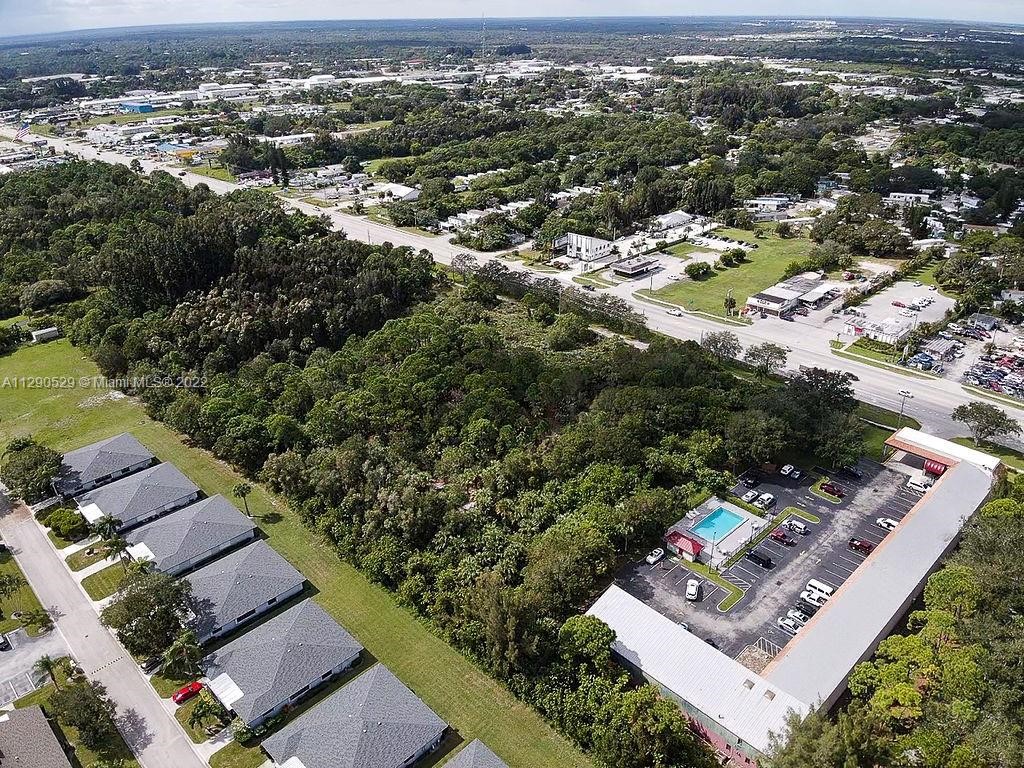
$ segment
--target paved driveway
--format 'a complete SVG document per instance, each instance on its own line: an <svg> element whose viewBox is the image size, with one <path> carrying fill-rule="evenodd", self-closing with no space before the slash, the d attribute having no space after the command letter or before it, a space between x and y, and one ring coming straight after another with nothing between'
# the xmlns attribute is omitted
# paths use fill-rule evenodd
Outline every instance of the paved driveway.
<svg viewBox="0 0 1024 768"><path fill-rule="evenodd" d="M117 706L119 729L144 768L206 768L175 719L163 707L157 694L130 657L100 622L88 598L66 569L44 533L23 505L11 509L6 496L0 496L0 533L8 544L43 606L50 611L68 648L87 676L103 684Z"/></svg>
<svg viewBox="0 0 1024 768"><path fill-rule="evenodd" d="M46 654L55 659L70 655L68 648L60 633L53 631L38 637L29 637L22 628L7 635L12 647L9 651L0 652L0 707L6 706L15 700L31 692L48 679L46 675L36 673L33 668L37 660Z"/></svg>

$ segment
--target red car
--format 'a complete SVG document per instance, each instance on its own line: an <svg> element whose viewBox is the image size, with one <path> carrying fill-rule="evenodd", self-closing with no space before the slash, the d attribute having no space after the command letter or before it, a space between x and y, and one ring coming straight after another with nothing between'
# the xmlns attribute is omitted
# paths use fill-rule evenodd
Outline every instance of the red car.
<svg viewBox="0 0 1024 768"><path fill-rule="evenodd" d="M841 498L845 496L845 491L839 486L830 482L826 482L821 485L821 490L834 496Z"/></svg>
<svg viewBox="0 0 1024 768"><path fill-rule="evenodd" d="M795 540L786 535L783 531L776 529L769 534L769 538L784 545L789 546L795 544Z"/></svg>
<svg viewBox="0 0 1024 768"><path fill-rule="evenodd" d="M173 694L172 699L174 703L179 705L187 701L197 695L204 687L202 682L194 681L183 687Z"/></svg>
<svg viewBox="0 0 1024 768"><path fill-rule="evenodd" d="M855 538L851 538L848 543L848 547L852 550L859 552L866 555L870 554L874 550L874 545L869 542Z"/></svg>
<svg viewBox="0 0 1024 768"><path fill-rule="evenodd" d="M905 308L906 304L904 302L897 300L895 300L891 302L892 306L898 307L901 308Z"/></svg>

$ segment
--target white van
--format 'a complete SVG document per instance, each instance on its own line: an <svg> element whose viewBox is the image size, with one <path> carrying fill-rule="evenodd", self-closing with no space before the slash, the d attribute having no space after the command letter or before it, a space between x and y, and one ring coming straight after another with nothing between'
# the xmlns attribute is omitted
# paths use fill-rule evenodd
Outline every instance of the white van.
<svg viewBox="0 0 1024 768"><path fill-rule="evenodd" d="M807 590L820 594L825 599L831 598L835 592L835 588L825 583L812 578L806 585Z"/></svg>
<svg viewBox="0 0 1024 768"><path fill-rule="evenodd" d="M910 490L923 494L931 488L934 482L932 478L926 475L920 474L909 478L906 484Z"/></svg>

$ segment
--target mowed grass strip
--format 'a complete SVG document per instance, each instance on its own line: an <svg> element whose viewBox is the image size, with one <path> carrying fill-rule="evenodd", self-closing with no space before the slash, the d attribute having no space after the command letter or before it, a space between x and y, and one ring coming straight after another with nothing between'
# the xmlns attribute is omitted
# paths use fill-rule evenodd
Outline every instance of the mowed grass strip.
<svg viewBox="0 0 1024 768"><path fill-rule="evenodd" d="M739 310L743 307L748 297L778 282L791 262L801 260L808 254L812 245L811 241L802 237L783 239L771 234L762 239L755 239L753 232L734 229L719 229L715 234L750 243L756 243L759 247L755 250L748 252L747 261L737 266L717 271L712 276L700 281L681 279L653 292L640 291L641 295L649 295L694 311L700 311L719 316L725 316L724 302L730 290Z"/></svg>
<svg viewBox="0 0 1024 768"><path fill-rule="evenodd" d="M13 613L22 613L41 608L41 604L33 591L24 578L23 574L13 556L7 551L1 551L0 556L0 573L7 575L15 575L22 579L22 585L9 596L0 600L0 633L6 634L19 628L23 625L19 620L12 617ZM40 632L37 627L29 627L25 630L31 635L36 635Z"/></svg>
<svg viewBox="0 0 1024 768"><path fill-rule="evenodd" d="M257 485L247 501L272 546L290 561L319 591L316 599L380 661L388 667L466 740L481 738L513 768L591 766L589 759L556 732L535 712L437 636L413 614L398 606L388 591L372 583L307 530L285 504ZM46 445L65 451L129 430L162 460L172 462L208 494L221 493L230 498L232 487L243 479L225 464L202 450L185 445L177 434L148 418L140 404L128 398L110 398L105 390L79 385L79 379L99 376L96 366L66 340L26 347L0 361L0 438L5 443L15 436L32 434ZM229 760L237 758L245 768L253 758L232 747L215 768L237 768ZM18 377L35 377L33 381L52 379L50 387L17 385Z"/></svg>

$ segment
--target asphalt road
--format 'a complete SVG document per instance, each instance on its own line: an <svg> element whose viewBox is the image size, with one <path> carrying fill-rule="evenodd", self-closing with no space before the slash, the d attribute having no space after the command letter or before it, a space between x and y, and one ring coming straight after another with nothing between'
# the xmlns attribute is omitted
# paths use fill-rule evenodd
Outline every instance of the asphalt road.
<svg viewBox="0 0 1024 768"><path fill-rule="evenodd" d="M955 407L975 400L955 380L912 378L832 354L825 335L811 333L798 323L761 322L748 326L729 326L744 346L766 342L781 344L791 349L786 367L794 369L802 365L849 372L858 377L853 389L862 401L898 411L902 403L897 390L908 389L914 397L906 401L905 412L918 420L931 433L945 438L967 434L966 427L953 421L949 415ZM428 250L437 262L448 264L456 254L470 252L465 248L453 245L444 237L433 237L403 230L344 213L322 209L300 201L281 198L284 204L313 215L325 215L350 237L376 244L390 242L395 245ZM644 314L651 329L679 339L699 340L704 333L724 330L721 323L696 315L672 316L662 306L647 302L633 294L644 282L624 283L609 291L626 301L637 311ZM133 158L115 151L97 148L81 140L72 141L46 137L53 148L86 158L128 164ZM180 177L180 166L140 159L144 171L163 170L178 176L188 185L205 184L220 194L240 189L239 185L188 172ZM521 264L504 262L509 269L557 279L571 285L572 274L539 272ZM1019 406L1003 405L1016 418L1024 417L1023 403ZM0 136L13 137L14 129L0 126ZM475 253L479 262L493 258L494 254ZM1019 447L1020 441L1008 440L1007 444Z"/></svg>
<svg viewBox="0 0 1024 768"><path fill-rule="evenodd" d="M12 509L6 496L0 494L0 531L41 603L50 613L69 650L88 677L103 684L117 708L118 726L143 768L206 768L181 728L163 706L157 694L135 663L100 621L88 598L71 576L47 538L26 507L20 505Z"/></svg>

